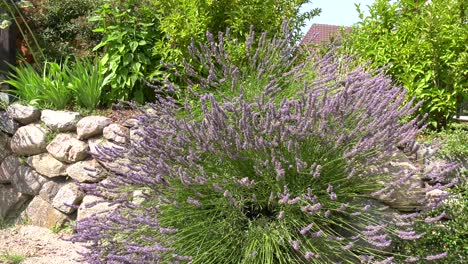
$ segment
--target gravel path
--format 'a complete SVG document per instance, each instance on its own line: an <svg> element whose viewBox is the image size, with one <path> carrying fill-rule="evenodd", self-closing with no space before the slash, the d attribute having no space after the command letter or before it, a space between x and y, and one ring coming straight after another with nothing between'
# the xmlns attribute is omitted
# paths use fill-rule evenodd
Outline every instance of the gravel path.
<svg viewBox="0 0 468 264"><path fill-rule="evenodd" d="M6 229L0 230L0 255L5 254L25 255L26 259L20 263L29 264L68 264L83 263L80 259L80 255L75 251L83 251L83 247L77 243L73 243L60 239L61 235L53 233L52 231L46 228L28 225L11 227ZM1 261L0 259L0 263L7 263ZM62 236L66 237L67 233Z"/></svg>

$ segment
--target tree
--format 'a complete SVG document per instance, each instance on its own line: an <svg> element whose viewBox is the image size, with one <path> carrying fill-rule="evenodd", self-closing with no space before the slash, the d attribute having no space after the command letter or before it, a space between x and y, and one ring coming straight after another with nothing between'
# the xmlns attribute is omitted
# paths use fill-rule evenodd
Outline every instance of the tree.
<svg viewBox="0 0 468 264"><path fill-rule="evenodd" d="M366 18L357 6L362 21L356 24L352 31L344 41L342 49L348 53L356 53L357 57L370 62L372 66L379 67L388 65L388 72L397 83L408 89L407 99L414 97L424 101L419 113L429 113L429 120L432 127L445 127L456 112L457 106L462 100L467 98L468 80L468 26L466 10L466 3L462 0L418 0L399 0L393 3L387 0L377 0L370 8L370 15Z"/></svg>
<svg viewBox="0 0 468 264"><path fill-rule="evenodd" d="M278 33L284 20L288 20L290 24L291 29L294 33L293 41L297 41L302 38L301 27L304 26L306 21L316 16L320 13L320 9L316 8L300 14L300 9L303 5L311 2L311 0L199 0L170 0L160 1L158 0L153 2L157 8L160 21L160 27L167 37L168 41L172 48L176 48L179 52L177 59L180 59L180 50L184 50L186 56L186 48L191 42L193 38L196 41L205 41L205 32L209 31L215 35L219 32L225 32L229 27L231 37L238 40L241 44L250 32L251 25L256 32L267 32L271 35Z"/></svg>

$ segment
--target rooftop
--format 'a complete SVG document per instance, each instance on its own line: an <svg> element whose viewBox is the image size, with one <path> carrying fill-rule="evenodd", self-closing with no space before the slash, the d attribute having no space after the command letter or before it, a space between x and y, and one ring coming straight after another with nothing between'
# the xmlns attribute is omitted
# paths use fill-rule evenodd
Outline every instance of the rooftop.
<svg viewBox="0 0 468 264"><path fill-rule="evenodd" d="M340 26L336 25L320 24L312 24L312 25L303 39L301 43L304 44L322 44L330 41L334 39L339 38L341 33L340 32L341 28L344 28L346 32L350 32L352 28L348 27Z"/></svg>

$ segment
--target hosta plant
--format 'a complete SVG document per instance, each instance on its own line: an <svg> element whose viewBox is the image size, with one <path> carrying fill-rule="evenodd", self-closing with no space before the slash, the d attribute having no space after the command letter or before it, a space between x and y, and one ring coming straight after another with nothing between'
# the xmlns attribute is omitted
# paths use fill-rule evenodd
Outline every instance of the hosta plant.
<svg viewBox="0 0 468 264"><path fill-rule="evenodd" d="M268 70L279 68L267 62L285 50L286 46L255 62L258 78L247 78L227 60L222 61L211 72L224 72L234 88L225 96L197 91L198 105L193 102L181 104L169 98L160 97L150 111L143 109L128 146L111 148L101 147L96 158L106 165L119 160L116 172L105 183L81 186L90 193L108 199L118 207L110 214L92 216L77 223L73 240L87 242L88 252L83 254L90 263L351 263L382 263L426 261L442 258L446 252L433 252L429 255L408 256L390 251L395 240L416 240L421 237L411 226L418 213L398 214L390 218L386 217L384 203L394 199L404 185L420 174L433 178L437 188L444 189L456 183L442 184L444 175L453 168L453 164L426 170L422 168L404 171L397 175L376 169L392 161L401 148L412 152L415 138L422 128L419 119L415 118L406 123L400 122L417 111L411 102L405 104L405 90L392 85L392 81L380 73L369 73L359 68L343 74L343 60L334 60L332 55L312 64L303 63L285 72ZM277 85L275 81L290 75L302 86L295 85L296 94L284 93L289 86ZM440 205L440 199L426 201L421 197L422 209L429 210ZM258 46L252 54L270 49L278 43L273 40ZM216 47L202 50L207 57L216 58ZM214 81L216 76L209 71L198 80ZM425 220L431 222L441 221L443 214ZM259 78L273 78L266 83ZM254 93L246 89L256 89Z"/></svg>

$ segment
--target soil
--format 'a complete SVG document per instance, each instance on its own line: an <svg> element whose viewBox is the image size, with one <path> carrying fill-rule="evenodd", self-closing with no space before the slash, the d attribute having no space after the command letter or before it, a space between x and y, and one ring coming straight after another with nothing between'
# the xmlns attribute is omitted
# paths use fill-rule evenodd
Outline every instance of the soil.
<svg viewBox="0 0 468 264"><path fill-rule="evenodd" d="M118 124L123 125L130 119L135 117L141 115L141 112L139 110L129 109L114 109L106 114L107 117L111 119L113 123L117 123Z"/></svg>
<svg viewBox="0 0 468 264"><path fill-rule="evenodd" d="M20 263L25 264L68 264L83 263L79 254L78 251L83 252L84 248L81 244L69 242L62 239L62 237L68 237L71 235L63 232L56 234L46 228L29 225L20 225L0 230L0 263L9 263L1 259L1 256L7 254L24 256L25 260Z"/></svg>

